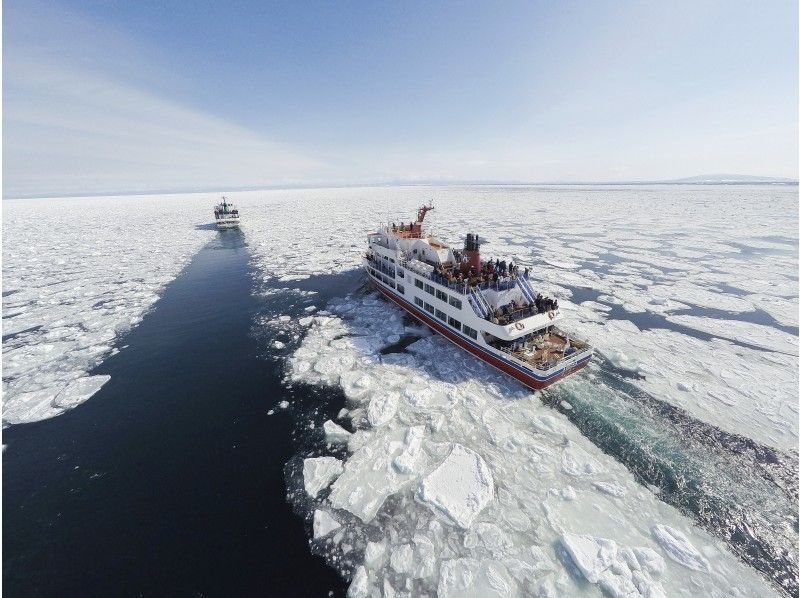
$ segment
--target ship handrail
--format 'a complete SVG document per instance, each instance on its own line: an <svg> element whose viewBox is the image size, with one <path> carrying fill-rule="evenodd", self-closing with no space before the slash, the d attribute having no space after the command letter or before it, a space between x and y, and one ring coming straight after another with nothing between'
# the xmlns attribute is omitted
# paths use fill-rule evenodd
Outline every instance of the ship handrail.
<svg viewBox="0 0 800 598"><path fill-rule="evenodd" d="M541 371L547 371L560 366L565 366L572 361L576 361L585 354L593 352L593 348L587 345L585 348L578 350L563 358L551 363L544 363L539 366L534 366L530 363L516 357L511 349L503 347L503 348L494 347L503 353L508 357L525 367L535 369Z"/></svg>

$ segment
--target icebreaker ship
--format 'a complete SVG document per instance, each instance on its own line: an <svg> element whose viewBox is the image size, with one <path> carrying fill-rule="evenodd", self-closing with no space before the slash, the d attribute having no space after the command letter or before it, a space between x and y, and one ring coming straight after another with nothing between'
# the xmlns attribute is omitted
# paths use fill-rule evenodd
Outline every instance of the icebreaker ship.
<svg viewBox="0 0 800 598"><path fill-rule="evenodd" d="M448 340L499 370L513 377L532 389L542 389L586 366L594 352L587 343L568 334L557 326L563 317L557 301L537 293L530 282L528 270L521 271L518 265L498 260L482 260L480 253L481 237L468 233L462 249L455 249L426 231L423 226L426 213L434 208L430 205L419 208L416 221L407 223L389 223L367 236L368 248L363 259L364 267L374 285L382 294Z"/></svg>

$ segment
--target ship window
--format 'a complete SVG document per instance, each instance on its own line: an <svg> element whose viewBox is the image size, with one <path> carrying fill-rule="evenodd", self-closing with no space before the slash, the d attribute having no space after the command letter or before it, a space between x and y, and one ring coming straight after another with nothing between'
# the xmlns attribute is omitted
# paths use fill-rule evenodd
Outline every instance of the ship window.
<svg viewBox="0 0 800 598"><path fill-rule="evenodd" d="M434 294L434 289L431 285L427 284L424 285L424 290L428 293L432 295Z"/></svg>
<svg viewBox="0 0 800 598"><path fill-rule="evenodd" d="M477 339L477 331L470 327L466 325L463 326L463 331L469 336L474 339Z"/></svg>
<svg viewBox="0 0 800 598"><path fill-rule="evenodd" d="M404 273L402 269L398 269L396 273L398 277L403 278L404 278Z"/></svg>
<svg viewBox="0 0 800 598"><path fill-rule="evenodd" d="M423 282L419 279L415 279L415 286L421 289L423 289Z"/></svg>
<svg viewBox="0 0 800 598"><path fill-rule="evenodd" d="M415 304L419 306L419 307L423 307L423 301L419 297L415 297L414 300Z"/></svg>
<svg viewBox="0 0 800 598"><path fill-rule="evenodd" d="M397 290L402 294L404 294L405 293L404 288L404 286L400 284L397 284Z"/></svg>
<svg viewBox="0 0 800 598"><path fill-rule="evenodd" d="M424 309L429 312L432 313L434 313L434 308L431 304L425 303L424 304Z"/></svg>
<svg viewBox="0 0 800 598"><path fill-rule="evenodd" d="M449 298L449 303L458 309L461 309L462 305L461 300L451 296Z"/></svg>
<svg viewBox="0 0 800 598"><path fill-rule="evenodd" d="M436 289L436 297L441 300L445 302L447 302L448 298L448 295L444 292L440 290Z"/></svg>
<svg viewBox="0 0 800 598"><path fill-rule="evenodd" d="M452 327L459 330L461 329L461 323L453 318L454 317L448 317L448 324Z"/></svg>
<svg viewBox="0 0 800 598"><path fill-rule="evenodd" d="M435 313L436 317L443 321L447 322L447 317L446 313L436 308Z"/></svg>

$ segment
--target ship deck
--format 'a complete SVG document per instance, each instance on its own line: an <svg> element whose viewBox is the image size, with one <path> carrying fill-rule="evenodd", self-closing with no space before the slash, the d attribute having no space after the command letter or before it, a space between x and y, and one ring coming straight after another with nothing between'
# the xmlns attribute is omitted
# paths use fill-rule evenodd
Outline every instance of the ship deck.
<svg viewBox="0 0 800 598"><path fill-rule="evenodd" d="M574 357L576 353L580 353L590 349L585 342L572 338L556 327L552 327L548 330L535 335L523 342L514 342L507 345L498 343L493 344L494 347L539 370L545 370L553 367L565 359Z"/></svg>

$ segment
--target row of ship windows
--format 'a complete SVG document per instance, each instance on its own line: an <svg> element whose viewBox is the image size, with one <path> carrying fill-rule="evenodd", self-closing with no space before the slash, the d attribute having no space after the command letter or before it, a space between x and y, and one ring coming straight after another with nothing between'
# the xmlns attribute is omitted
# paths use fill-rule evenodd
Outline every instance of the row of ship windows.
<svg viewBox="0 0 800 598"><path fill-rule="evenodd" d="M453 328L457 330L462 331L471 338L476 339L478 334L476 330L466 325L462 325L459 321L442 311L418 297L414 297L414 301L417 305L433 315ZM370 268L373 275L380 280L398 291L402 294L405 294L404 286L399 283L395 285L393 281L389 280L375 269ZM460 309L460 301L456 300L459 304L458 306ZM451 305L453 299L451 297Z"/></svg>
<svg viewBox="0 0 800 598"><path fill-rule="evenodd" d="M457 320L451 316L447 316L447 314L418 297L414 297L414 301L418 306L422 308L450 326L455 329L463 332L472 338L477 340L477 331L465 324L463 325Z"/></svg>
<svg viewBox="0 0 800 598"><path fill-rule="evenodd" d="M397 284L392 280L386 276L385 276L379 271L371 267L369 269L374 277L380 280L392 288L398 290L401 294L405 294L404 286L398 283Z"/></svg>
<svg viewBox="0 0 800 598"><path fill-rule="evenodd" d="M432 295L434 295L439 299L455 307L460 310L462 306L461 300L449 295L442 291L437 289L419 279L414 279L415 286Z"/></svg>

